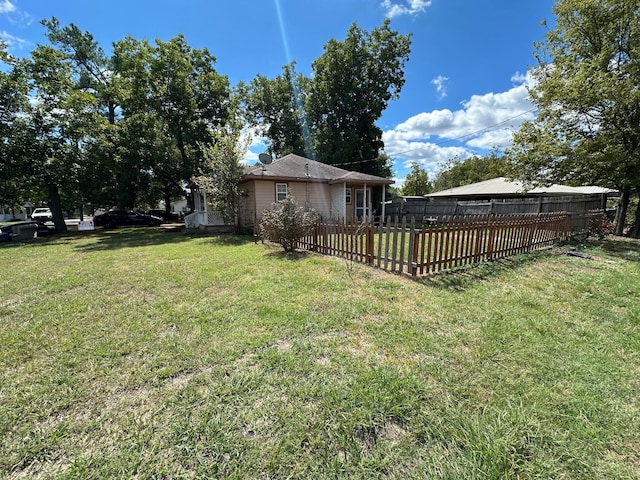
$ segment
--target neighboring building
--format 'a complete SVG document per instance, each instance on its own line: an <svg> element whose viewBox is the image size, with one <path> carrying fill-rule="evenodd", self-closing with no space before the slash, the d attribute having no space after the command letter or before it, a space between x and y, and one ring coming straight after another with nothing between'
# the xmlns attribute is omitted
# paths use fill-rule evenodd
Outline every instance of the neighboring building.
<svg viewBox="0 0 640 480"><path fill-rule="evenodd" d="M0 222L15 220L27 220L32 212L33 207L29 204L15 208L11 208L0 206Z"/></svg>
<svg viewBox="0 0 640 480"><path fill-rule="evenodd" d="M445 216L535 214L541 213L566 212L571 215L572 227L573 231L584 230L592 219L600 217L605 213L610 216L611 212L607 211L607 196L616 196L618 191L596 186L588 186L574 187L562 185L541 186L527 189L521 182L508 180L502 177L492 179L437 192L426 195L422 203L415 197L402 197L387 206L387 212L392 216L410 215L417 217L437 218Z"/></svg>
<svg viewBox="0 0 640 480"><path fill-rule="evenodd" d="M386 185L393 184L393 180L363 173L346 170L293 154L289 154L266 165L246 167L241 179L239 188L247 194L241 200L238 220L241 227L255 227L261 220L263 211L272 207L273 203L280 201L290 195L296 198L300 206L306 209L312 209L324 219L336 219L371 218L374 188L380 190L380 196L384 202ZM219 218L211 215L207 210L206 191L196 191L194 196L196 211L194 217L188 216L187 226L204 227L219 224Z"/></svg>
<svg viewBox="0 0 640 480"><path fill-rule="evenodd" d="M503 177L497 177L497 178L436 192L426 195L429 199L436 200L488 200L549 196L563 196L586 195L596 194L605 195L617 194L617 191L597 186L586 186L574 187L556 184L548 186L540 186L528 189L524 184L518 181L511 181Z"/></svg>

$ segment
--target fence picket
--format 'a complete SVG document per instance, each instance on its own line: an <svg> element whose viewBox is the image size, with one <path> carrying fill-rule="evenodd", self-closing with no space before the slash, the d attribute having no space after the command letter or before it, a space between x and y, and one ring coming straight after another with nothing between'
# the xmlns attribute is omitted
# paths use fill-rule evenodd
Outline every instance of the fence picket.
<svg viewBox="0 0 640 480"><path fill-rule="evenodd" d="M544 213L536 215L480 215L445 217L428 223L424 217L417 226L415 217L408 218L389 217L377 226L372 221L364 220L360 222L344 219L334 222L320 222L312 232L300 239L299 246L320 253L345 257L350 260L369 264L385 270L417 276L463 266L484 261L527 252L550 245L570 237L571 217L565 213Z"/></svg>

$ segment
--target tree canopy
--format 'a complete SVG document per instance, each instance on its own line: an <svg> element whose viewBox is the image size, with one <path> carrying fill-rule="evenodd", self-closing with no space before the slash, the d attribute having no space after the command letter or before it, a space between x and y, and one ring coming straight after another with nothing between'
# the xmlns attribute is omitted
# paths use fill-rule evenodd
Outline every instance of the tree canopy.
<svg viewBox="0 0 640 480"><path fill-rule="evenodd" d="M269 150L276 155L295 153L315 159L324 163L342 165L348 169L387 177L391 175L388 158L383 152L382 132L376 123L391 100L397 99L404 84L404 65L409 59L411 35L404 36L390 29L388 19L383 25L368 32L354 24L349 29L344 41L331 40L325 45L323 54L312 63L312 75L308 78L296 73L293 65L284 67L282 75L270 80L260 75L244 90L247 118L270 142Z"/></svg>
<svg viewBox="0 0 640 480"><path fill-rule="evenodd" d="M306 77L295 71L295 63L285 66L281 75L272 80L260 75L247 85L241 83L233 90L226 76L216 72L216 58L206 49L193 49L181 34L167 41L139 40L129 36L115 42L107 54L90 33L72 24L63 27L56 18L42 21L50 44L38 46L27 59L13 59L0 41L0 60L8 66L0 74L0 203L6 206L47 203L52 208L57 228L64 229L63 210L82 210L82 206L126 209L155 207L161 198L168 209L172 199L184 194L184 185L200 175L208 175L219 180L220 206L232 218L240 193L232 188L240 174L240 159L247 146L240 121L241 117L270 140L269 150L278 157L292 152L353 170L390 177L390 160L383 150L382 131L375 124L390 101L397 99L404 83L404 66L410 53L410 38L390 29L388 21L369 32L352 24L344 41L330 40L319 58L312 64L312 76ZM226 205L223 196L231 199Z"/></svg>
<svg viewBox="0 0 640 480"><path fill-rule="evenodd" d="M511 175L510 165L507 159L496 151L494 151L485 156L474 156L464 160L456 159L451 159L444 165L434 180L434 190L439 191L483 181L498 177Z"/></svg>
<svg viewBox="0 0 640 480"><path fill-rule="evenodd" d="M308 120L306 116L301 92L306 89L310 80L295 71L295 64L284 66L282 74L273 79L269 79L262 75L258 75L249 85L240 84L240 90L245 100L245 115L249 123L255 126L257 133L269 140L268 150L270 154L279 157L291 153L311 158L313 149L310 143Z"/></svg>
<svg viewBox="0 0 640 480"><path fill-rule="evenodd" d="M420 167L420 164L416 162L411 162L411 170L406 177L402 189L402 195L411 196L422 196L431 193L432 189L432 183L429 181L428 172Z"/></svg>
<svg viewBox="0 0 640 480"><path fill-rule="evenodd" d="M557 0L553 10L556 16L556 26L547 32L546 39L537 49L538 67L533 71L535 83L530 92L532 100L539 110L535 121L525 123L515 136L513 148L510 153L518 176L530 181L592 183L619 189L622 194L616 233L621 234L630 196L640 189L640 68L640 4L635 0ZM640 207L636 213L636 235L640 217Z"/></svg>
<svg viewBox="0 0 640 480"><path fill-rule="evenodd" d="M11 69L0 74L0 140L4 145L0 181L3 187L1 204L46 200L53 212L56 225L63 230L62 203L67 209L76 208L84 202L97 206L131 208L145 204L153 207L162 198L169 209L171 199L184 195L183 186L199 172L205 152L224 138L229 123L236 110L231 103L232 94L227 77L215 71L215 59L207 49L192 49L181 34L167 42L157 41L153 44L128 37L115 43L112 54L107 56L89 32L83 32L73 24L64 27L54 18L43 22L51 44L37 47L26 60L11 59L3 49L0 56Z"/></svg>

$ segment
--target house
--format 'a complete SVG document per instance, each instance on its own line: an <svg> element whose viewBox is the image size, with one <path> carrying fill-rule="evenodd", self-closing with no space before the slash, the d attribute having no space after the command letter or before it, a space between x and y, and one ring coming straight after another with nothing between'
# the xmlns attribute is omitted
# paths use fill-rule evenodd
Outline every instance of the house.
<svg viewBox="0 0 640 480"><path fill-rule="evenodd" d="M290 195L295 197L302 208L312 209L324 219L336 219L371 218L373 201L374 189L378 189L378 196L384 202L386 185L393 184L393 180L363 173L346 170L293 154L289 154L269 164L255 166L247 169L242 177L240 187L248 195L243 199L240 211L240 223L244 226L256 226L261 219L263 211L270 208L274 202L280 201Z"/></svg>
<svg viewBox="0 0 640 480"><path fill-rule="evenodd" d="M246 167L240 181L240 188L245 194L240 203L238 223L242 228L256 228L262 217L262 212L272 207L273 203L283 200L289 195L294 196L302 208L312 209L324 219L371 218L373 211L373 197L381 198L384 204L386 185L393 184L393 180L363 173L346 170L293 154L289 154L270 163ZM220 223L221 218L207 211L206 191L194 191L194 202L198 220L186 226L205 228Z"/></svg>

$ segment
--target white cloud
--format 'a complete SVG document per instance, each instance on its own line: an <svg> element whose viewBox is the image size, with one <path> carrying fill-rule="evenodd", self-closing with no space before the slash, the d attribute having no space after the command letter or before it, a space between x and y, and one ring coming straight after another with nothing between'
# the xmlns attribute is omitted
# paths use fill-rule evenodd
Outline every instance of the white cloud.
<svg viewBox="0 0 640 480"><path fill-rule="evenodd" d="M17 6L17 2L9 0L0 0L0 15L4 14L10 23L17 25L21 27L30 26L33 20L33 18L30 14L25 11L18 8Z"/></svg>
<svg viewBox="0 0 640 480"><path fill-rule="evenodd" d="M254 165L258 160L259 154L265 152L267 147L267 140L259 135L255 128L247 128L243 131L243 135L248 135L250 138L250 142L248 146L244 156L241 162L247 165Z"/></svg>
<svg viewBox="0 0 640 480"><path fill-rule="evenodd" d="M17 10L16 9L15 5L10 2L12 1L6 0L0 0L0 14L7 13L15 12Z"/></svg>
<svg viewBox="0 0 640 480"><path fill-rule="evenodd" d="M432 80L432 82L436 87L436 89L438 93L438 99L440 100L444 99L447 95L446 87L445 83L449 80L448 78L441 75L439 75L439 76Z"/></svg>
<svg viewBox="0 0 640 480"><path fill-rule="evenodd" d="M462 102L462 108L454 111L446 109L418 113L399 124L394 128L383 133L386 153L402 162L395 167L399 170L406 168L414 161L431 173L435 173L442 164L454 157L464 159L483 150L495 148L505 149L511 145L513 132L526 120L534 119L534 107L529 100L527 87L533 83L530 73L525 75L518 73L511 78L515 85L505 92L474 95L466 101Z"/></svg>
<svg viewBox="0 0 640 480"><path fill-rule="evenodd" d="M14 36L3 30L4 31L0 31L0 40L4 41L9 47L15 47L22 48L26 46L31 44L31 42L21 38Z"/></svg>
<svg viewBox="0 0 640 480"><path fill-rule="evenodd" d="M386 9L388 18L391 18L402 15L412 15L421 13L427 9L431 4L431 0L404 0L400 3L395 3L391 0L383 0L382 6Z"/></svg>

